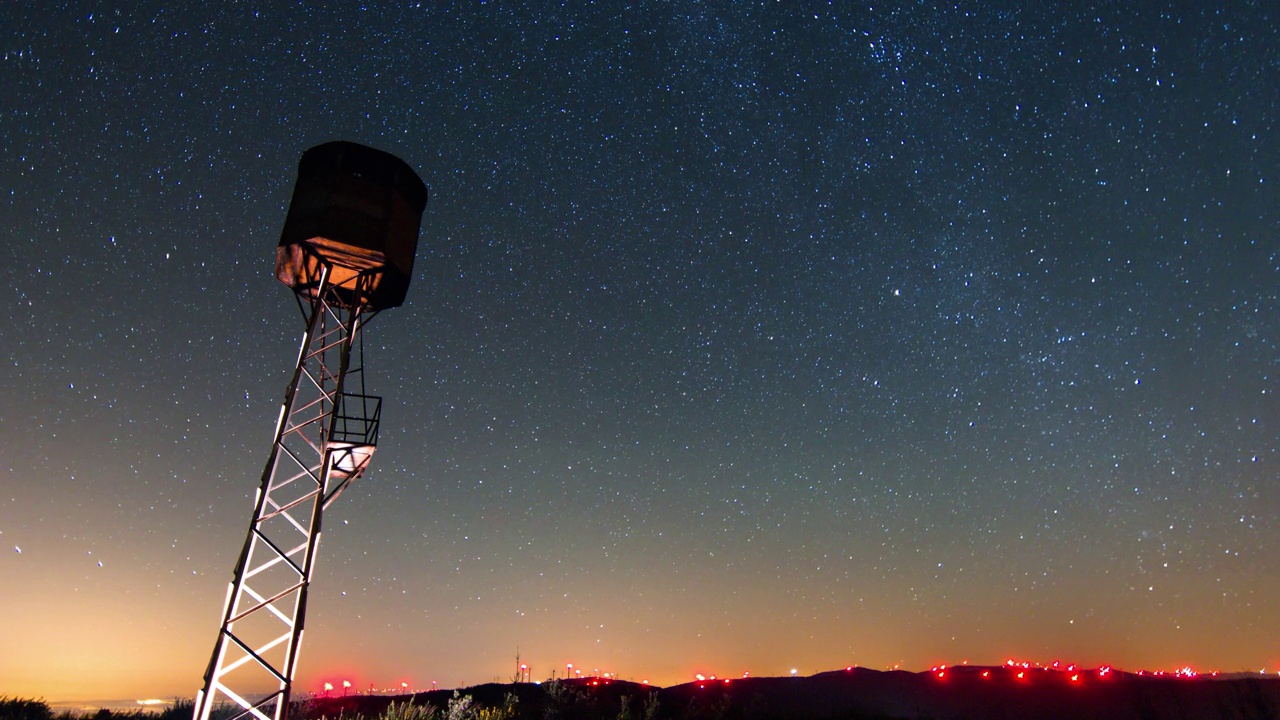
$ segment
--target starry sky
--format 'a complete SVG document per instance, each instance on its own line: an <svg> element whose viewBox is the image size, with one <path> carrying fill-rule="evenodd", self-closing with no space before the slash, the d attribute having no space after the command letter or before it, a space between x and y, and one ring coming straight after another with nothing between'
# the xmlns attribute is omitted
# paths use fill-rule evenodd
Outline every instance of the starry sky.
<svg viewBox="0 0 1280 720"><path fill-rule="evenodd" d="M6 280L0 317L0 694L58 699L192 696L199 687L303 325L290 292L272 277L274 254L302 151L335 138L377 146L416 167L431 191L407 304L379 315L365 333L367 386L384 398L380 443L369 472L328 512L296 687L315 690L326 680L445 688L511 678L517 649L537 679L575 667L666 685L703 673L803 674L852 665L925 669L938 662L1000 663L1007 657L1143 668L1280 669L1280 451L1280 105L1276 7L1264 2L1186 3L568 3L140 3L7 3L0 13L0 267Z"/></svg>

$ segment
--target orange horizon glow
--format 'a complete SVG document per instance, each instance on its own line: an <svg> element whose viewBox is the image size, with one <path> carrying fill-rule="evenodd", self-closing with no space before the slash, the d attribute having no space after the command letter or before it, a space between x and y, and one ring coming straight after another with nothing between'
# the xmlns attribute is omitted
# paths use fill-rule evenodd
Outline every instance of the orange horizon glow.
<svg viewBox="0 0 1280 720"><path fill-rule="evenodd" d="M303 669L295 686L295 693L319 696L343 687L350 694L368 694L372 684L374 694L396 694L468 687L492 681L495 677L508 681L496 671L486 676L457 678L441 684L439 680L415 681L411 677L431 674L426 672L384 671L376 667L364 670L356 663L345 662L332 669L311 673L305 670L307 658L303 655ZM83 676L63 677L56 682L36 683L33 678L24 683L10 685L5 691L17 697L47 698L54 702L69 703L88 702L103 698L193 697L198 686L198 671L186 676L170 678L169 684L137 682L131 687L112 679L108 674L96 675L90 672L86 662ZM772 663L772 671L764 673L737 670L688 672L682 671L631 673L625 671L596 669L592 676L575 675L575 680L601 683L621 679L658 687L667 687L694 682L730 682L731 678L776 677L792 676L793 670L788 664ZM1030 670L1065 674L1073 683L1084 683L1088 678L1105 679L1115 672L1127 672L1114 663L1085 663L1056 660L1040 661L1007 657L1003 661L975 665L971 657L956 666L983 668L976 676L990 679L990 668L1004 668L1016 672L1017 678L1028 682ZM1190 679L1219 676L1221 670L1204 670L1182 663L1163 669L1147 666L1128 671L1136 675ZM542 665L531 661L521 669L538 683L550 679L551 671L580 668L583 663L556 662ZM833 663L831 671L863 669L882 671L901 669L901 663L888 663L877 666L865 664ZM911 672L931 672L941 679L951 678L951 663L931 663ZM1263 668L1241 671L1266 675L1277 670ZM545 676L538 676L539 666L545 670Z"/></svg>

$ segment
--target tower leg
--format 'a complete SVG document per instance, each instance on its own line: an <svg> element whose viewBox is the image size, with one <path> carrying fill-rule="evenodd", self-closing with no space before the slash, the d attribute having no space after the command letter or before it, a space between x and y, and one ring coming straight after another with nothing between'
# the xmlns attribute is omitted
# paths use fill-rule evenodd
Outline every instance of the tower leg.
<svg viewBox="0 0 1280 720"><path fill-rule="evenodd" d="M361 308L346 307L329 283L331 268L321 265L318 290L306 314L307 324L292 379L286 390L269 458L262 474L249 529L233 573L217 639L195 706L193 720L208 720L215 706L238 707L231 719L286 720L304 624L308 593L319 544L324 510L336 495L363 472L376 439L377 409L371 420L365 413L371 399L358 394L360 414L349 411L343 389L351 366L351 350L365 320Z"/></svg>

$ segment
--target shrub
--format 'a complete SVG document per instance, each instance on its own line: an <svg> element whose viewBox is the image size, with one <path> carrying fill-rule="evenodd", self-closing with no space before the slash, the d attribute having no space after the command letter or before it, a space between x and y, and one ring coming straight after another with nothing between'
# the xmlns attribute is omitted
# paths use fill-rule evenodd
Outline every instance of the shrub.
<svg viewBox="0 0 1280 720"><path fill-rule="evenodd" d="M42 700L23 699L0 696L0 720L53 720L53 714L47 703Z"/></svg>

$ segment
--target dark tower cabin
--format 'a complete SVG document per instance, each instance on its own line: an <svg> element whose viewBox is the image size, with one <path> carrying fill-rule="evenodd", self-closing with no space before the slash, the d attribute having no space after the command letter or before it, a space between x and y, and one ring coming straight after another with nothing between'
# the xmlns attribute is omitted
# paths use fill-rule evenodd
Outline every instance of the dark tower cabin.
<svg viewBox="0 0 1280 720"><path fill-rule="evenodd" d="M310 148L301 158L294 193L277 250L276 277L308 301L314 300L320 284L322 264L331 266L329 284L337 286L339 301L348 308L373 312L402 305L411 278L421 216L427 201L427 190L421 179L405 162L387 153L355 143L336 141Z"/></svg>

